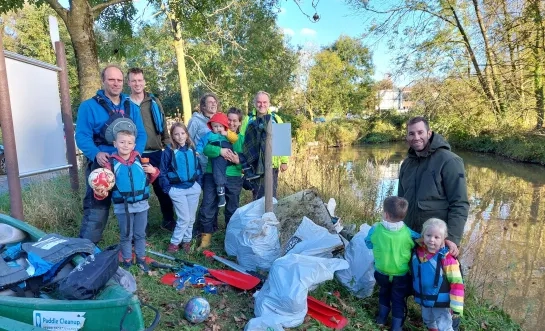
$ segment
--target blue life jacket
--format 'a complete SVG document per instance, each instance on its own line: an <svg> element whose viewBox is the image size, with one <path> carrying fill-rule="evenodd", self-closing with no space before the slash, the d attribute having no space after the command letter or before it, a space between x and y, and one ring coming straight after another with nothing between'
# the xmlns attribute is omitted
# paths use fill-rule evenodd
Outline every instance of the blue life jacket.
<svg viewBox="0 0 545 331"><path fill-rule="evenodd" d="M149 181L145 172L142 166L140 156L137 156L132 166L122 162L115 158L110 158L112 166L112 170L115 175L116 182L112 192L112 201L117 204L122 203L133 203L145 200L149 198Z"/></svg>
<svg viewBox="0 0 545 331"><path fill-rule="evenodd" d="M129 98L126 98L123 104L123 112L119 111L117 112L113 110L105 99L98 95L96 95L92 98L101 106L102 106L109 116L108 120L104 124L101 128L99 133L93 135L93 140L96 146L103 145L107 145L112 146L113 144L109 142L106 138L106 130L116 119L121 118L127 118L132 120L130 114L130 102Z"/></svg>
<svg viewBox="0 0 545 331"><path fill-rule="evenodd" d="M194 148L189 148L184 151L177 149L173 149L169 144L168 148L172 153L172 159L170 168L167 174L167 178L171 184L176 184L184 182L195 182L198 177L198 159L195 152Z"/></svg>
<svg viewBox="0 0 545 331"><path fill-rule="evenodd" d="M413 277L414 298L416 303L425 307L447 308L450 307L450 285L443 270L441 262L448 252L448 246L440 250L429 260L425 262L420 262L415 249L411 258L411 270Z"/></svg>
<svg viewBox="0 0 545 331"><path fill-rule="evenodd" d="M164 130L163 124L164 122L164 114L162 113L156 100L156 98L153 94L149 93L149 95L151 99L151 109L152 119L154 124L155 130L157 134L163 134Z"/></svg>

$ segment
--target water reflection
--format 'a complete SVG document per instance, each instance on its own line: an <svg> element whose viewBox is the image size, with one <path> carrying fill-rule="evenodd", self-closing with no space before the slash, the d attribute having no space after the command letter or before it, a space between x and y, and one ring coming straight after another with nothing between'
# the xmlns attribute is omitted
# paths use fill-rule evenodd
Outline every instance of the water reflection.
<svg viewBox="0 0 545 331"><path fill-rule="evenodd" d="M502 158L470 152L458 152L465 162L468 184L468 192L470 200L470 214L464 231L462 263L466 272L466 278L478 289L478 294L486 298L506 311L527 330L541 330L539 321L545 319L545 226L545 206L543 200L545 193L545 167L518 163ZM362 197L364 190L358 182L358 173L369 173L369 167L380 173L380 179L377 184L375 210L379 213L382 199L386 196L397 193L397 177L400 163L406 154L406 147L401 144L342 149L332 151L330 156L342 164L347 171L349 184L356 195Z"/></svg>

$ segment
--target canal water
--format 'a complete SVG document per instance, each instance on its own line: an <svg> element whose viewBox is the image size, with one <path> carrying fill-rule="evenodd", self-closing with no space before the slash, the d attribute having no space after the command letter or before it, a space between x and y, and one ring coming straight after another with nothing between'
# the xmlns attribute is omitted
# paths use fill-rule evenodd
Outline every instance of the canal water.
<svg viewBox="0 0 545 331"><path fill-rule="evenodd" d="M454 150L464 159L470 204L470 214L464 230L461 261L463 265L466 279L476 288L476 295L486 298L492 304L506 311L527 330L543 330L542 322L545 318L545 167L515 162L504 158L484 154ZM379 208L383 197L397 192L397 178L399 167L408 150L404 143L344 148L321 151L314 157L341 165L345 170L346 179L338 182L347 184L356 197L370 193L363 190L370 184L362 185L358 181L361 173L368 173L371 165L379 173L374 192L376 197L374 205L375 211Z"/></svg>

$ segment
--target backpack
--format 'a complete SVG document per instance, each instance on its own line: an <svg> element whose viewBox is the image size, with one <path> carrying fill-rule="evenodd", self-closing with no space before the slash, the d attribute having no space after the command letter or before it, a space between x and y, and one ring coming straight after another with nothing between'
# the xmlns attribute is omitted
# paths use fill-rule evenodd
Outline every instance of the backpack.
<svg viewBox="0 0 545 331"><path fill-rule="evenodd" d="M130 101L127 97L123 104L124 111L118 112L113 111L107 101L99 95L96 95L92 98L107 111L109 118L101 128L99 134L93 134L93 140L96 146L101 145L113 145L113 140L115 140L115 134L121 130L127 130L136 133L136 126L130 117ZM117 127L117 131L113 130Z"/></svg>
<svg viewBox="0 0 545 331"><path fill-rule="evenodd" d="M171 184L176 184L184 182L195 182L198 177L198 169L199 171L198 160L194 148L188 148L187 151L181 151L178 149L174 149L169 145L170 149L172 152L172 158L170 170L167 174L167 178Z"/></svg>
<svg viewBox="0 0 545 331"><path fill-rule="evenodd" d="M152 118L156 133L159 134L163 134L164 130L163 124L164 122L164 114L162 113L155 96L153 94L149 93L149 95L151 99L151 112Z"/></svg>
<svg viewBox="0 0 545 331"><path fill-rule="evenodd" d="M84 300L93 298L101 290L117 271L119 267L118 262L119 245L115 245L110 247L99 253L87 256L84 261L72 270L68 276L61 281L58 291L60 296L67 300Z"/></svg>
<svg viewBox="0 0 545 331"><path fill-rule="evenodd" d="M144 171L140 157L138 155L132 165L128 165L121 162L113 157L109 159L112 167L112 171L115 175L116 181L114 188L112 190L112 201L117 204L122 203L133 203L145 200L149 198L149 181L147 175Z"/></svg>

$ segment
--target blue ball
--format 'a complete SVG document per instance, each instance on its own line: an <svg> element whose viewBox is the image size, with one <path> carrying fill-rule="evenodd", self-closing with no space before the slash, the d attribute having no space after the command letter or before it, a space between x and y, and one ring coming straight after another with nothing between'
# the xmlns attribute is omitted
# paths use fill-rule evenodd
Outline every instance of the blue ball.
<svg viewBox="0 0 545 331"><path fill-rule="evenodd" d="M184 311L184 317L190 322L195 324L200 323L206 320L210 313L210 304L205 298L201 297L195 297L190 299L185 306Z"/></svg>

